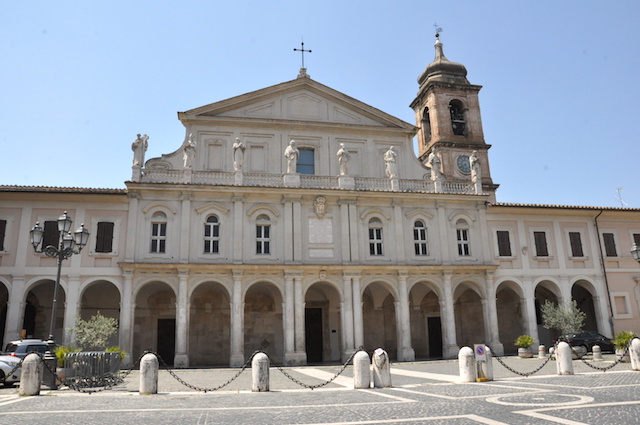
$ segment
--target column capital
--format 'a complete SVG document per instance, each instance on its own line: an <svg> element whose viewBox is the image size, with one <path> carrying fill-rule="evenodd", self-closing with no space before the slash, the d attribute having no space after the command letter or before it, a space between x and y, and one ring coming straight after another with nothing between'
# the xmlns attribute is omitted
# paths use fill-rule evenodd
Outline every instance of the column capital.
<svg viewBox="0 0 640 425"><path fill-rule="evenodd" d="M243 195L238 195L234 194L232 197L232 202L244 202L245 199Z"/></svg>
<svg viewBox="0 0 640 425"><path fill-rule="evenodd" d="M358 205L358 201L355 199L339 199L337 203L339 206L346 205Z"/></svg>

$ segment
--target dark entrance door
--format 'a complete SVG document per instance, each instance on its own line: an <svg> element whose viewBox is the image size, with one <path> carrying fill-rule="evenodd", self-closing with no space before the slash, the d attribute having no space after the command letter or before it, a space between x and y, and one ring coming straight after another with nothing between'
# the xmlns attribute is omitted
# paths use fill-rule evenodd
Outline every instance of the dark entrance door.
<svg viewBox="0 0 640 425"><path fill-rule="evenodd" d="M305 308L305 336L307 360L308 363L318 363L322 362L323 341L322 324L322 308Z"/></svg>
<svg viewBox="0 0 640 425"><path fill-rule="evenodd" d="M441 358L443 353L442 338L441 317L428 317L428 327L429 357L434 358Z"/></svg>
<svg viewBox="0 0 640 425"><path fill-rule="evenodd" d="M175 319L158 319L157 336L157 352L167 365L173 365L175 352L175 327L176 323Z"/></svg>

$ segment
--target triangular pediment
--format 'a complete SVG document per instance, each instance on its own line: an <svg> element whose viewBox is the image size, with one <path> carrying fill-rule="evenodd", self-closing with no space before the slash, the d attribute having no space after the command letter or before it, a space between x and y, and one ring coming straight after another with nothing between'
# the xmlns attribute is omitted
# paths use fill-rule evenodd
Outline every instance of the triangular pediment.
<svg viewBox="0 0 640 425"><path fill-rule="evenodd" d="M374 127L388 127L410 131L414 126L399 119L306 77L301 77L294 80L183 112L178 114L183 123L222 119L253 119L257 120L306 122Z"/></svg>

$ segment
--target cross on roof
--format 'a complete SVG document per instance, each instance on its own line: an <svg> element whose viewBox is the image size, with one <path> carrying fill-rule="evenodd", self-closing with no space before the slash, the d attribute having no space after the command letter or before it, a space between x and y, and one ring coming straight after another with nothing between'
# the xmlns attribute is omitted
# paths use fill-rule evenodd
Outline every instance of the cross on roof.
<svg viewBox="0 0 640 425"><path fill-rule="evenodd" d="M305 50L304 47L304 42L301 42L301 49L294 48L293 50L296 51L301 51L302 59L302 68L304 68L304 52L312 53L312 50Z"/></svg>

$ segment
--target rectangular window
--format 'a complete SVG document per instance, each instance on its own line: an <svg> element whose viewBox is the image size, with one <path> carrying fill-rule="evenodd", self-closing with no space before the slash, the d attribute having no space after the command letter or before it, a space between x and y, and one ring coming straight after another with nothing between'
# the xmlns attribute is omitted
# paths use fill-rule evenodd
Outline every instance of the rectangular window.
<svg viewBox="0 0 640 425"><path fill-rule="evenodd" d="M583 250L581 240L581 234L578 232L569 232L569 237L571 248L571 253L572 257L584 257Z"/></svg>
<svg viewBox="0 0 640 425"><path fill-rule="evenodd" d="M636 233L635 232L632 236L634 244L640 246L640 234Z"/></svg>
<svg viewBox="0 0 640 425"><path fill-rule="evenodd" d="M605 256L610 257L617 257L617 253L615 240L614 235L613 233L603 233L603 237L605 252Z"/></svg>
<svg viewBox="0 0 640 425"><path fill-rule="evenodd" d="M414 245L415 255L420 256L427 256L428 254L427 233L426 228L422 225L415 224L414 231Z"/></svg>
<svg viewBox="0 0 640 425"><path fill-rule="evenodd" d="M536 251L536 257L545 257L549 256L546 237L546 232L534 232L534 239Z"/></svg>
<svg viewBox="0 0 640 425"><path fill-rule="evenodd" d="M297 165L297 172L301 174L311 175L315 175L314 158L314 149L299 149L299 157Z"/></svg>
<svg viewBox="0 0 640 425"><path fill-rule="evenodd" d="M106 253L112 252L113 235L114 227L114 222L98 222L97 227L96 243L95 252Z"/></svg>
<svg viewBox="0 0 640 425"><path fill-rule="evenodd" d="M50 245L59 248L59 236L58 225L57 221L45 221L44 226L44 232L43 236L42 245L41 245L43 249Z"/></svg>
<svg viewBox="0 0 640 425"><path fill-rule="evenodd" d="M5 246L5 241L6 227L7 221L5 220L0 220L0 251L4 251L5 249L4 244Z"/></svg>
<svg viewBox="0 0 640 425"><path fill-rule="evenodd" d="M469 234L467 229L456 229L457 240L458 252L459 256L470 256Z"/></svg>
<svg viewBox="0 0 640 425"><path fill-rule="evenodd" d="M510 236L509 231L497 231L496 234L497 234L498 250L498 255L502 257L511 257L512 253L510 243Z"/></svg>
<svg viewBox="0 0 640 425"><path fill-rule="evenodd" d="M270 225L256 225L256 254L270 254Z"/></svg>
<svg viewBox="0 0 640 425"><path fill-rule="evenodd" d="M204 253L219 253L219 224L216 217L210 217L205 224L204 233Z"/></svg>
<svg viewBox="0 0 640 425"><path fill-rule="evenodd" d="M383 254L382 228L369 228L369 241L370 255L375 256L382 256Z"/></svg>
<svg viewBox="0 0 640 425"><path fill-rule="evenodd" d="M167 223L152 223L151 248L151 253L165 253L166 249L166 235Z"/></svg>

